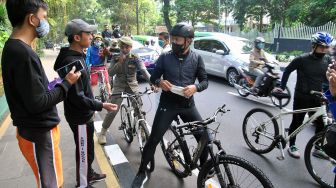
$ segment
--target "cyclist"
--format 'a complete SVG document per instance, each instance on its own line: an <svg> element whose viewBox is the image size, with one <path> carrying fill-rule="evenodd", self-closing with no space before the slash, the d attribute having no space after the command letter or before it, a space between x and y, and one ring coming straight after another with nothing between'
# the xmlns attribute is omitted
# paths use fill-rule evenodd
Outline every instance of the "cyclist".
<svg viewBox="0 0 336 188"><path fill-rule="evenodd" d="M108 54L106 54L106 51L103 44L101 35L97 34L96 34L93 41L92 45L88 48L87 53L86 60L87 64L91 67L91 84L93 87L97 85L98 81L98 76L97 71L103 71L103 73L106 85L107 85L108 93L111 94L111 87L109 83L109 79L107 69L105 64L107 63Z"/></svg>
<svg viewBox="0 0 336 188"><path fill-rule="evenodd" d="M109 74L112 78L115 76L113 83L113 88L112 95L118 93L125 92L133 94L133 93L138 92L139 88L136 74L139 69L149 83L150 76L143 62L135 55L131 53L133 42L129 37L123 37L119 39L119 45L121 52L119 57L114 57L109 68ZM113 112L106 114L102 126L103 127L100 134L99 133L98 141L101 145L106 143L106 133L108 129L113 121L118 111L113 111ZM112 97L111 102L112 103L120 105L122 102L122 98L118 97ZM137 102L141 105L142 103L140 97ZM139 114L135 114L136 117ZM118 128L122 129L123 127Z"/></svg>
<svg viewBox="0 0 336 188"><path fill-rule="evenodd" d="M48 79L42 65L40 58L32 48L33 41L37 38L45 37L48 33L50 28L47 19L47 10L48 6L46 2L42 0L6 0L6 9L9 20L13 28L10 38L6 42L3 51L1 61L4 89L14 126L16 126L16 136L21 153L28 163L35 176L37 188L58 188L63 186L62 158L60 148L60 119L57 111L56 104L62 101L66 98L69 89L78 79L81 75L81 72L74 73L74 69L66 76L62 82L57 84L52 89L48 83ZM2 171L6 174L6 169L2 167ZM12 171L19 170L13 167ZM8 187L6 185L2 184L2 187Z"/></svg>
<svg viewBox="0 0 336 188"><path fill-rule="evenodd" d="M258 87L259 87L264 76L266 70L263 70L263 67L268 61L265 55L265 51L263 50L265 46L265 42L264 38L260 37L257 37L254 41L254 48L250 55L249 61L250 60L249 68L249 72L257 77L254 84L252 88L251 88L253 92L257 93L258 91Z"/></svg>
<svg viewBox="0 0 336 188"><path fill-rule="evenodd" d="M281 90L283 91L285 88L289 77L291 73L296 70L297 72L297 80L295 88L294 98L293 105L293 110L297 110L306 108L319 107L320 103L316 98L310 94L310 90L318 91L322 91L322 84L325 78L326 73L328 65L331 60L329 56L325 56L328 51L333 38L329 33L321 32L316 32L312 37L312 52L304 54L294 59L286 68L283 74L281 82ZM289 135L301 125L304 119L305 113L298 113L293 115L292 121L289 128ZM293 137L290 141L288 151L289 155L295 158L300 158L299 149L295 146L296 137ZM323 121L321 116L315 121L316 125L316 129L315 134L323 130ZM315 155L323 156L322 151L318 150L314 150Z"/></svg>
<svg viewBox="0 0 336 188"><path fill-rule="evenodd" d="M54 69L56 70L76 60L80 60L85 68L81 71L82 75L78 82L70 88L68 93L67 98L64 102L64 107L65 117L73 133L76 146L76 163L77 187L90 187L93 182L100 181L106 178L106 174L99 174L94 171L91 166L94 159L94 142L93 138L94 132L94 111L100 111L104 108L108 111L113 111L117 109L116 104L104 103L94 100L93 94L90 85L90 78L85 65L84 66L85 57L83 53L84 48L88 47L91 43L92 37L91 33L96 29L96 27L87 23L80 19L73 19L65 26L65 33L69 40L70 47L62 48L55 62Z"/></svg>
<svg viewBox="0 0 336 188"><path fill-rule="evenodd" d="M161 54L156 63L157 64L151 77L151 82L163 90L160 99L160 103L156 112L150 137L144 148L141 163L137 174L132 184L132 188L142 187L147 179L147 175L145 170L147 165L154 157L155 151L158 144L174 119L179 115L185 123L202 119L195 105L193 94L205 90L208 86L208 81L203 62L201 56L190 50L190 44L192 43L194 36L194 31L193 27L185 23L178 23L173 27L171 31L172 51ZM203 152L200 160L202 165L207 159L207 152ZM176 94L172 92L172 88L175 93L176 85L184 88L181 90L177 89ZM201 135L195 135L195 136L198 141ZM198 79L199 83L195 83L196 78Z"/></svg>

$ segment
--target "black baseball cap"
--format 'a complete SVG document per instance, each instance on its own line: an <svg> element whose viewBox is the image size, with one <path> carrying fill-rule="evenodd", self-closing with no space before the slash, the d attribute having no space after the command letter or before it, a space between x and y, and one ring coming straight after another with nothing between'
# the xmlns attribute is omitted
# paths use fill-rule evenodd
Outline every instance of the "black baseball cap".
<svg viewBox="0 0 336 188"><path fill-rule="evenodd" d="M91 25L81 19L74 19L67 23L67 24L65 28L65 35L68 36L79 34L81 32L93 32L97 30L97 26L95 25Z"/></svg>

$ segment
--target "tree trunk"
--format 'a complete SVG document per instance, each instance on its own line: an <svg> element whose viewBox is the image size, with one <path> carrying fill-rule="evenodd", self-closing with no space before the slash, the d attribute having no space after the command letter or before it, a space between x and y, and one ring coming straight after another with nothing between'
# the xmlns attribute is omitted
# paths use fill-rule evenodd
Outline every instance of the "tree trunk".
<svg viewBox="0 0 336 188"><path fill-rule="evenodd" d="M163 13L165 24L167 28L168 32L170 32L172 27L171 22L169 17L170 9L170 0L163 0L164 5L163 6Z"/></svg>

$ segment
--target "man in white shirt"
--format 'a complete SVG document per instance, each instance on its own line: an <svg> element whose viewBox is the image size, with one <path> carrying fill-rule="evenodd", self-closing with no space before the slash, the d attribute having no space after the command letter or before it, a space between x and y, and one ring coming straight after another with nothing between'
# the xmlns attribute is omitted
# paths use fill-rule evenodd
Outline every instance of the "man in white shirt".
<svg viewBox="0 0 336 188"><path fill-rule="evenodd" d="M159 46L162 47L162 51L161 53L167 52L171 50L171 48L169 38L169 33L165 32L161 32L160 34L159 32Z"/></svg>

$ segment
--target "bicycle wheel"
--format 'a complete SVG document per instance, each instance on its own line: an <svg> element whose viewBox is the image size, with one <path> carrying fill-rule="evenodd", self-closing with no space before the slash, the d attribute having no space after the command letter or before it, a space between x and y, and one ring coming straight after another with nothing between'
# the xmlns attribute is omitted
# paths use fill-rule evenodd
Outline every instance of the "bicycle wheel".
<svg viewBox="0 0 336 188"><path fill-rule="evenodd" d="M187 147L186 146L180 138L177 132L170 126L170 127L166 132L163 138L160 143L163 153L168 163L172 170L178 177L182 178L186 177L190 174L189 173L187 165L185 161L184 152L189 152Z"/></svg>
<svg viewBox="0 0 336 188"><path fill-rule="evenodd" d="M288 94L290 97L286 99L282 99L282 107L284 107L288 105L290 101L291 97L291 93L288 87L286 86L285 90L283 92ZM270 96L271 102L277 107L281 106L280 105L279 100L273 96L271 94Z"/></svg>
<svg viewBox="0 0 336 188"><path fill-rule="evenodd" d="M243 133L244 139L247 144L250 148L250 149L256 153L261 154L270 152L276 145L275 141L275 137L279 134L279 129L276 119L270 119L274 116L270 112L263 109L256 108L248 112L245 117L243 123ZM284 147L285 142L282 146Z"/></svg>
<svg viewBox="0 0 336 188"><path fill-rule="evenodd" d="M307 169L309 173L314 179L316 181L323 187L329 188L333 188L334 186L334 181L335 175L333 172L334 169L336 164L335 160L329 157L324 153L321 153L325 155L326 156L321 156L321 154L317 155L316 154L320 152L322 151L321 147L323 140L323 133L319 133L312 137L307 144L305 149L304 158L306 166Z"/></svg>
<svg viewBox="0 0 336 188"><path fill-rule="evenodd" d="M197 179L197 188L214 187L242 188L252 187L274 188L271 182L261 170L257 167L251 163L246 160L236 156L228 155L220 155L219 158L218 165L220 172L213 172L215 168L215 164L212 160L208 160L202 167ZM221 183L219 182L221 178Z"/></svg>
<svg viewBox="0 0 336 188"><path fill-rule="evenodd" d="M139 125L137 134L140 147L140 151L142 154L143 149L149 138L149 131L147 126L147 122L143 120L141 120L140 122L139 120ZM155 167L155 159L153 158L147 166L147 170L151 172L153 172Z"/></svg>
<svg viewBox="0 0 336 188"><path fill-rule="evenodd" d="M127 106L124 104L122 104L120 108L121 124L122 128L125 138L125 139L127 143L131 143L133 141L132 124L132 118L130 112L128 110Z"/></svg>

